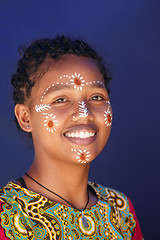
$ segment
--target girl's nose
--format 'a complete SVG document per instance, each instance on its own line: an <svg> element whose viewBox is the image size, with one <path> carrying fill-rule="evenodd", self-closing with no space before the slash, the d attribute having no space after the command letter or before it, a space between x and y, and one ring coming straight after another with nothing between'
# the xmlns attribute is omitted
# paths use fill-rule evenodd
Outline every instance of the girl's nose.
<svg viewBox="0 0 160 240"><path fill-rule="evenodd" d="M76 108L76 112L75 110L72 115L72 119L73 121L77 121L85 119L85 120L87 119L88 121L92 121L94 119L93 115L89 109L88 108L85 102L86 101L80 101L78 105L78 108Z"/></svg>

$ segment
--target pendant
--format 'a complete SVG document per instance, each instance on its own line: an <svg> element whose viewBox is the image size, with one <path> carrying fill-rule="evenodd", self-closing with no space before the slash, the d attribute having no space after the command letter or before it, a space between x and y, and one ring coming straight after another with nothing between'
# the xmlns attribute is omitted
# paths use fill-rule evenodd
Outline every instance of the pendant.
<svg viewBox="0 0 160 240"><path fill-rule="evenodd" d="M87 218L85 217L83 211L82 213L82 220L83 224L85 227L86 228L90 227L89 226Z"/></svg>

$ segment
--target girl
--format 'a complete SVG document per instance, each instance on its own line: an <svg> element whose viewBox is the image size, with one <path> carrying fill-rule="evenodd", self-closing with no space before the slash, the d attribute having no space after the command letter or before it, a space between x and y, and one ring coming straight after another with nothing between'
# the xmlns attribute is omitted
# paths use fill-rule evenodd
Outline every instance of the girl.
<svg viewBox="0 0 160 240"><path fill-rule="evenodd" d="M110 79L101 59L93 49L83 41L70 39L63 36L52 39L44 39L36 41L30 45L19 62L17 72L12 77L12 84L14 88L15 113L17 126L32 137L35 154L33 162L29 170L17 180L8 183L0 192L0 216L1 220L0 233L1 239L98 239L131 239L142 240L142 234L131 201L122 193L102 186L93 182L88 182L88 176L90 163L103 149L109 137L112 121L112 110L109 98L108 84Z"/></svg>

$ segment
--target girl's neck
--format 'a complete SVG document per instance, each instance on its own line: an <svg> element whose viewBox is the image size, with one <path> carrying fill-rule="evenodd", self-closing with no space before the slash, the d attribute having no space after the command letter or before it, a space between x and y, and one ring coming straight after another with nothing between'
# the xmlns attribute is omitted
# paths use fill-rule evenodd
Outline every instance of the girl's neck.
<svg viewBox="0 0 160 240"><path fill-rule="evenodd" d="M87 188L89 168L89 164L82 165L76 164L70 164L63 162L53 161L48 161L44 162L39 160L35 158L31 167L27 173L36 180L43 185L61 196L74 205L75 207L82 208L85 206L87 197ZM27 185L28 189L29 189L44 196L53 201L61 203L67 205L67 203L55 195L46 190L30 179L24 175L24 179ZM93 194L90 193L91 200L89 206L95 204L95 200L93 201Z"/></svg>

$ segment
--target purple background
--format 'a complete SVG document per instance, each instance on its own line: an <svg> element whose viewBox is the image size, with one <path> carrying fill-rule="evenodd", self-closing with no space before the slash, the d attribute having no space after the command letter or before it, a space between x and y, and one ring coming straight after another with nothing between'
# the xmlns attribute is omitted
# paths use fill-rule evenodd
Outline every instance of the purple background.
<svg viewBox="0 0 160 240"><path fill-rule="evenodd" d="M159 51L160 35L159 28L160 16L159 12L160 6L160 2L155 0L136 0L132 1L124 0L83 0L79 1L71 0L29 0L25 1L17 0L0 0L0 53L1 57L0 74L1 87L0 102L0 188L8 181L16 178L22 174L30 165L33 158L33 153L32 149L28 147L24 136L18 132L14 124L14 117L12 97L12 92L10 84L10 76L15 70L19 57L17 49L20 44L28 45L32 41L39 38L48 37L53 37L59 34L66 34L75 37L80 37L88 42L100 53L104 60L108 62L112 65L113 79L110 85L111 91L110 95L114 116L113 124L111 134L108 143L103 151L91 165L90 175L90 179L109 187L122 191L130 197L134 205L141 227L145 240L150 239L158 239L159 218L159 201L160 197L159 190L160 176L159 172L160 166L159 141L158 137L160 118L159 107L160 93L159 68Z"/></svg>

